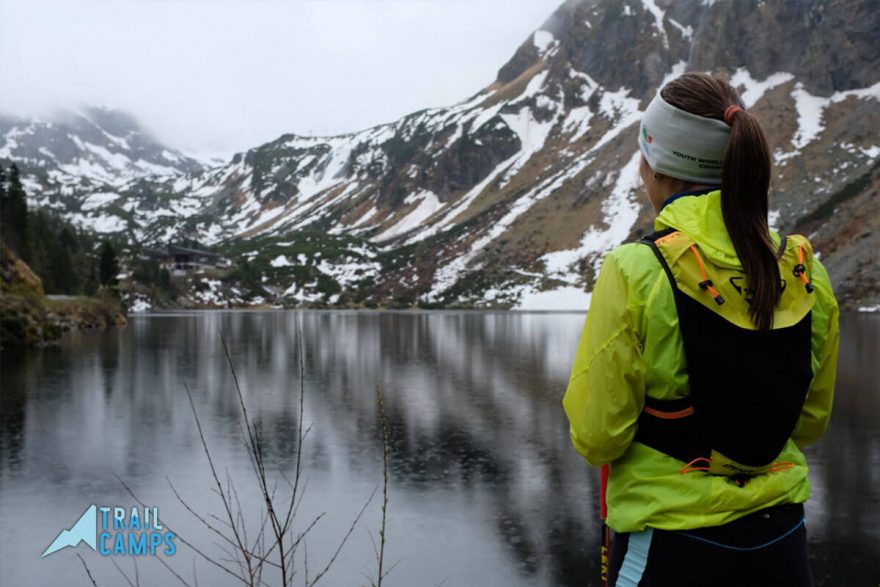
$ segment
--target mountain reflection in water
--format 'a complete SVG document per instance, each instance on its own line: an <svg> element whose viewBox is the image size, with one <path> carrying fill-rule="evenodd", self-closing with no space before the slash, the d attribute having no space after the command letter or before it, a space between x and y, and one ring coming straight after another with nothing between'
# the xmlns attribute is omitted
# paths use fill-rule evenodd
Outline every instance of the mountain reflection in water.
<svg viewBox="0 0 880 587"><path fill-rule="evenodd" d="M307 543L311 567L318 568L328 556L382 477L382 450L376 415L375 385L383 389L389 426L390 493L387 558L398 565L387 578L387 585L580 585L598 583L597 475L571 448L561 401L583 320L583 315L456 312L404 313L305 312L208 312L134 317L126 329L68 335L59 349L3 355L0 427L0 583L7 585L55 585L62 576L88 581L80 563L69 549L40 560L39 554L61 529L70 525L88 504L132 504L114 475L119 475L145 500L160 507L162 519L191 540L208 547L216 541L176 502L164 476L201 512L221 513L182 384L190 386L215 458L234 478L246 506L259 513L259 496L247 483L248 462L239 437L237 397L218 333L226 339L250 409L264 431L267 468L292 473L297 432L300 380L298 331L301 326L305 342L306 497L298 517L302 527L319 512L328 512ZM825 439L808 450L815 493L808 505L808 526L814 570L818 585L875 584L880 574L880 368L880 316L843 315L841 361L834 417ZM378 532L380 502L376 498L326 579L328 585L366 584L375 567L370 535ZM80 546L99 585L119 583L120 576L108 561ZM142 585L168 585L172 577L152 560L139 562ZM198 579L205 584L229 585L229 578L197 559ZM184 546L171 562L192 577L193 553Z"/></svg>

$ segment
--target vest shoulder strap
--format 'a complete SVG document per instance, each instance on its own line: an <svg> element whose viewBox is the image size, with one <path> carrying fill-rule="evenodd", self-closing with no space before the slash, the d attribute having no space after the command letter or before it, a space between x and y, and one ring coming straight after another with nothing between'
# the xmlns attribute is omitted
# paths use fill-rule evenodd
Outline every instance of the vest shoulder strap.
<svg viewBox="0 0 880 587"><path fill-rule="evenodd" d="M668 228L643 236L639 241L640 243L647 244L651 244L664 237L677 231L673 228Z"/></svg>
<svg viewBox="0 0 880 587"><path fill-rule="evenodd" d="M669 236L678 232L672 228L667 228L642 237L639 241L642 244L649 246L658 260L666 275L675 293L677 289L677 284L668 262L658 246L657 242Z"/></svg>

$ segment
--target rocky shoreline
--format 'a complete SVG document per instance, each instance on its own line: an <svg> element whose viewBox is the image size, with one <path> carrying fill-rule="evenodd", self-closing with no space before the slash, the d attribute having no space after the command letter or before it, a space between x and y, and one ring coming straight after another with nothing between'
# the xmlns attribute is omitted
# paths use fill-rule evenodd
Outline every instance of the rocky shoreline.
<svg viewBox="0 0 880 587"><path fill-rule="evenodd" d="M81 296L45 296L41 279L15 253L5 246L0 245L0 350L18 346L44 346L56 344L64 332L72 330L115 327L127 324L126 312L118 298L109 291L97 297Z"/></svg>

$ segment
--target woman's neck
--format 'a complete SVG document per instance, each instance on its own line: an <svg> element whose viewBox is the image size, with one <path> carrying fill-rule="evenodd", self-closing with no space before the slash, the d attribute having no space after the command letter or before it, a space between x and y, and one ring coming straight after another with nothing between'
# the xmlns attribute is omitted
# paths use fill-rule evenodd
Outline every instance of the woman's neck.
<svg viewBox="0 0 880 587"><path fill-rule="evenodd" d="M656 212L659 213L663 206L670 198L679 193L695 191L707 191L719 189L719 186L691 183L669 178L660 185L651 200Z"/></svg>

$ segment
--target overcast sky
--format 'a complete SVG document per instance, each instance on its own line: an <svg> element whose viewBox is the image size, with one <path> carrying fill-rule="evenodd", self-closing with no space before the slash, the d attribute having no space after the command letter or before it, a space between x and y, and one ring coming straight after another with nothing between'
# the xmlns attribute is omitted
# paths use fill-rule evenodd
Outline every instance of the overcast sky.
<svg viewBox="0 0 880 587"><path fill-rule="evenodd" d="M396 119L414 110L460 102L494 80L497 71L532 31L538 28L562 0L201 0L0 0L0 111L20 115L44 113L55 107L97 104L128 110L170 145L195 153L225 155L263 143L287 131L303 134L332 134L357 130Z"/></svg>

